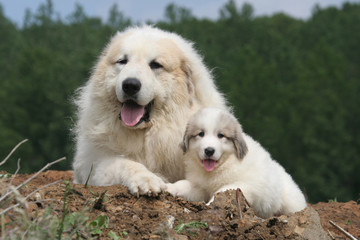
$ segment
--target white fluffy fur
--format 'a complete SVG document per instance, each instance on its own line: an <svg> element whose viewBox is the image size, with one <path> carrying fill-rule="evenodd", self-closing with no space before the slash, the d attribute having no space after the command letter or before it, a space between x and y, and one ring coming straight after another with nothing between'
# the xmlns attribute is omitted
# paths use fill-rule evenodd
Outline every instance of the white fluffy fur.
<svg viewBox="0 0 360 240"><path fill-rule="evenodd" d="M214 194L226 190L240 188L244 194L246 199L262 218L266 218L276 214L287 214L302 210L306 207L306 202L304 196L289 174L285 172L284 168L271 158L270 154L258 143L249 136L242 132L242 128L233 115L224 110L213 108L203 108L190 119L185 135L183 147L185 152L184 158L186 171L186 180L179 181L174 184L167 184L167 191L176 196L181 196L188 200L195 201L212 201ZM206 171L202 163L202 160L209 157L204 154L204 148L212 147L215 151L211 159L216 160L215 170L210 171ZM218 135L219 133L225 136Z"/></svg>
<svg viewBox="0 0 360 240"><path fill-rule="evenodd" d="M121 184L127 186L132 194L155 194L166 188L165 181L174 182L185 177L183 163L177 160L183 156L179 145L189 117L200 108L207 106L216 106L220 108L225 108L225 100L217 90L208 70L190 43L179 36L150 26L130 28L115 35L100 56L89 81L79 91L79 95L76 103L78 107L78 121L75 129L77 137L76 153L73 164L75 179L75 183L85 183L88 177L90 185L106 185ZM122 82L127 78L136 78L140 80L142 85L136 102L143 106L154 100L150 115L150 120L133 127L126 126L118 117L125 97L122 91ZM154 60L161 64L164 68L154 69L150 68L149 63ZM126 64L119 64L118 61L125 58L129 59Z"/></svg>

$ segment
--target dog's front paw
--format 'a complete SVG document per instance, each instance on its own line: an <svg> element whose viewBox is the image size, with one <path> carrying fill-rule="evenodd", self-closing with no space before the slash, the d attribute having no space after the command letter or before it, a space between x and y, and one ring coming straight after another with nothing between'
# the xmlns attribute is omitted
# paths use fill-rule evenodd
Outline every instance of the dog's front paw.
<svg viewBox="0 0 360 240"><path fill-rule="evenodd" d="M155 196L159 193L165 190L166 190L166 185L163 180L159 177L152 173L143 173L133 176L133 177L128 187L131 193L137 196L142 195Z"/></svg>

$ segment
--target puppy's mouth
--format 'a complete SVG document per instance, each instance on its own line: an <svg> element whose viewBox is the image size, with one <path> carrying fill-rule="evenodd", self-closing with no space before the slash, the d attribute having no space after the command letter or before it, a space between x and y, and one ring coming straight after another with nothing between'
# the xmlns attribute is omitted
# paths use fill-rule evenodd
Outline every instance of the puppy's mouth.
<svg viewBox="0 0 360 240"><path fill-rule="evenodd" d="M143 122L149 122L150 120L150 114L152 106L154 101L152 101L148 104L145 106L140 105L134 101L132 100L128 100L123 103L120 114L119 115L119 119L128 127L132 127L137 126Z"/></svg>
<svg viewBox="0 0 360 240"><path fill-rule="evenodd" d="M208 158L210 159L203 159L202 162L203 166L206 171L210 172L214 170L217 162L216 160L212 159Z"/></svg>

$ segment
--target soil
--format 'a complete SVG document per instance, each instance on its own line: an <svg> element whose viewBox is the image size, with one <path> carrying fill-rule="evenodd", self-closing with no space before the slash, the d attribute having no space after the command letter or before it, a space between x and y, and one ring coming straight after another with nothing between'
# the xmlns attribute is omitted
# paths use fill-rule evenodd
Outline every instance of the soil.
<svg viewBox="0 0 360 240"><path fill-rule="evenodd" d="M86 207L91 220L100 215L105 215L109 217L109 226L98 238L103 239L109 239L107 233L111 230L116 233L127 232L125 239L348 239L343 233L329 223L329 219L334 222L356 238L360 239L360 205L353 201L342 203L338 202L310 204L303 211L287 216L283 215L265 219L259 218L251 207L247 205L245 200L241 193L234 190L218 194L213 203L208 206L204 203L194 202L188 202L178 197L174 198L167 193L163 193L155 197L142 196L138 198L130 194L124 186L118 185L106 187L99 187L79 185L70 183L72 189L68 203L70 212L83 211ZM21 189L20 193L24 196L45 185L61 179L59 182L39 190L39 194L33 194L28 201L39 201L39 199L55 199L52 203L55 212L61 216L65 189L65 180L73 181L73 171L47 171L39 175ZM39 214L51 201L34 204L29 204L28 214ZM180 232L176 233L174 229L179 225L190 222L205 223L207 225L189 227ZM12 185L19 185L32 175L18 175L13 181ZM0 182L0 192L2 195L10 180L3 178Z"/></svg>

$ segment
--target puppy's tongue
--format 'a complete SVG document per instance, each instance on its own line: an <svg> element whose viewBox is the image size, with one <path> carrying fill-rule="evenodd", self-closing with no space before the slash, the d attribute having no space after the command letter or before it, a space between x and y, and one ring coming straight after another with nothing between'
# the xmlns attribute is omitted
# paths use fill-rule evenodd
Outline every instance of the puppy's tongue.
<svg viewBox="0 0 360 240"><path fill-rule="evenodd" d="M203 161L203 165L205 169L205 170L209 172L214 170L216 162L215 160L209 159L204 159Z"/></svg>
<svg viewBox="0 0 360 240"><path fill-rule="evenodd" d="M143 116L145 112L145 107L137 104L137 103L130 101L123 103L123 105L121 111L121 119L124 123L125 125L130 127L134 126L140 121Z"/></svg>

